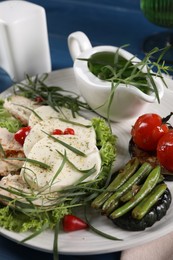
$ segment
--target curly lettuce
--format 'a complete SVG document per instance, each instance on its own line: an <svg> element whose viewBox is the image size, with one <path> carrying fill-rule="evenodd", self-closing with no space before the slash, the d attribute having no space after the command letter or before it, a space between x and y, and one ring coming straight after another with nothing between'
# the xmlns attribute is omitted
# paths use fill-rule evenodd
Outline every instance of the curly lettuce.
<svg viewBox="0 0 173 260"><path fill-rule="evenodd" d="M1 128L5 128L8 129L9 132L14 133L18 131L21 127L21 125L20 121L15 118L3 107L4 101L2 100L0 100L0 126Z"/></svg>
<svg viewBox="0 0 173 260"><path fill-rule="evenodd" d="M64 204L64 208L62 204L61 207L58 207L51 211L47 211L39 212L32 210L34 211L29 213L31 214L25 214L17 210L15 210L8 205L6 206L2 206L0 209L0 226L11 231L19 232L23 232L30 231L36 232L40 230L45 226L47 226L47 228L53 229L58 222L66 215L70 212L69 211L68 209Z"/></svg>
<svg viewBox="0 0 173 260"><path fill-rule="evenodd" d="M106 121L102 118L97 117L92 119L92 123L96 133L97 147L100 148L100 153L102 161L102 168L100 173L99 176L100 181L98 183L99 186L104 186L104 183L107 179L109 175L113 164L116 158L116 144L117 138L116 136L112 134L111 128L107 125Z"/></svg>

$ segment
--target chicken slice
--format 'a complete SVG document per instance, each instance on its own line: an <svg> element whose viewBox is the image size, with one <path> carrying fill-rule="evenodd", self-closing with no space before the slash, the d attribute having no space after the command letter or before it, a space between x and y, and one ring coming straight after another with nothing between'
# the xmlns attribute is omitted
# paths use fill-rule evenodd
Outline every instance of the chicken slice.
<svg viewBox="0 0 173 260"><path fill-rule="evenodd" d="M0 166L1 164L0 171L0 176L6 176L11 173L14 174L18 173L18 172L21 168L22 167L24 162L22 161L16 160L12 160L12 158L21 158L25 157L23 150L23 148L14 138L14 134L9 132L6 128L0 128L0 142L1 146L0 155Z"/></svg>
<svg viewBox="0 0 173 260"><path fill-rule="evenodd" d="M20 120L23 125L28 125L29 118L33 110L40 106L40 105L29 99L25 97L21 96L14 95L14 96L9 97L4 100L4 108L8 110L13 116L19 120Z"/></svg>

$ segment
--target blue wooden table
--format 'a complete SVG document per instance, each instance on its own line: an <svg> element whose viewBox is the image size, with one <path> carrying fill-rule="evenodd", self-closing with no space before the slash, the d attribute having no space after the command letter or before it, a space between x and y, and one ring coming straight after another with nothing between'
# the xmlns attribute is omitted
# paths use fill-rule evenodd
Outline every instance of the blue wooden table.
<svg viewBox="0 0 173 260"><path fill-rule="evenodd" d="M106 44L108 45L121 46L125 44L130 44L126 49L141 58L144 56L142 46L145 38L150 35L161 31L162 29L148 22L143 15L140 10L139 4L140 0L59 0L51 0L47 1L43 0L32 0L34 1L29 1L44 7L46 11L51 55L52 65L52 70L62 69L63 68L72 67L72 60L69 53L67 45L67 38L70 33L79 30L85 32L91 41L93 46ZM34 260L38 259L47 260L53 259L51 254L37 251L20 245L5 238L0 235L0 260ZM4 71L0 70L0 92L12 85L12 82L8 75ZM120 259L120 252L105 255L89 256L90 260L116 260ZM77 259L86 260L88 256L65 256L61 255L59 260L79 260Z"/></svg>

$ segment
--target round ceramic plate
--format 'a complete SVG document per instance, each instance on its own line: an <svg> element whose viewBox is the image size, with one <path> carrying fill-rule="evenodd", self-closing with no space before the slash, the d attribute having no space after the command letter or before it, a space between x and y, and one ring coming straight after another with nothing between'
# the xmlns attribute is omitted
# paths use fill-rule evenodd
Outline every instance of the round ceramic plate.
<svg viewBox="0 0 173 260"><path fill-rule="evenodd" d="M60 232L58 240L58 249L60 254L83 255L98 254L114 252L137 246L153 240L173 231L173 207L170 207L166 215L163 219L144 231L136 232L124 231L118 228L108 219L100 215L95 211L90 212L90 216L91 224L98 229L106 233L119 238L123 241L117 241L109 240L98 235L90 230L85 230L68 233ZM118 155L115 163L114 170L118 169L127 162L129 158L128 149L128 144L130 137L130 133L131 127L135 121L135 118L131 120L118 123L112 123L112 127L113 131L118 137L117 151ZM74 91L78 93L74 76L73 69L65 69L50 73L48 79L48 83L63 87L65 89ZM173 93L173 83L171 79L167 80L169 88L165 90L165 95L160 104L156 103L154 104L150 104L144 109L143 113L150 112L154 112L159 114L164 117L168 115L172 111ZM42 251L53 252L53 246L54 234L52 230L47 230L36 237L26 242L25 245ZM30 234L29 232L20 234L0 228L0 233L6 237L17 242L19 242ZM12 88L11 88L1 94L1 98L11 94ZM87 112L84 116L89 117L96 116L96 114ZM173 182L169 182L168 185L173 195Z"/></svg>

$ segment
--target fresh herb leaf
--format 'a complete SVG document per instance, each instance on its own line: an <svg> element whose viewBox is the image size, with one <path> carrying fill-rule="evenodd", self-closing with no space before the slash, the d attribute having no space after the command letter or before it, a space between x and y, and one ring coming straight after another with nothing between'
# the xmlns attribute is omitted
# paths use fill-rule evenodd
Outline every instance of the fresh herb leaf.
<svg viewBox="0 0 173 260"><path fill-rule="evenodd" d="M56 151L63 157L65 157L65 159L73 168L82 173L84 173L93 174L96 170L95 165L89 169L82 170L76 167L68 158L65 151L65 155L63 155L60 151Z"/></svg>
<svg viewBox="0 0 173 260"><path fill-rule="evenodd" d="M0 153L2 153L3 157L6 158L6 154L0 142Z"/></svg>
<svg viewBox="0 0 173 260"><path fill-rule="evenodd" d="M54 176L51 181L51 184L49 185L52 185L54 181L60 173L62 170L67 160L66 154L66 150L65 152L65 156L64 154L62 162L61 164Z"/></svg>
<svg viewBox="0 0 173 260"><path fill-rule="evenodd" d="M43 120L35 111L35 110L30 108L23 105L21 105L13 103L13 105L19 106L24 108L32 112L36 117L42 121Z"/></svg>
<svg viewBox="0 0 173 260"><path fill-rule="evenodd" d="M78 155L85 157L86 155L86 154L76 148L61 140L52 135L49 134L42 130L42 132L43 132L51 138L57 142L61 144L65 147L73 152Z"/></svg>
<svg viewBox="0 0 173 260"><path fill-rule="evenodd" d="M103 237L111 240L117 240L115 241L119 240L117 241L123 241L123 239L120 239L114 236L112 236L106 233L101 231L102 230L99 230L92 225L89 220L86 213L86 206L85 209L85 220L91 230L97 234Z"/></svg>
<svg viewBox="0 0 173 260"><path fill-rule="evenodd" d="M53 251L53 258L54 260L58 260L59 259L58 254L58 241L59 227L59 221L55 226L54 232L54 236Z"/></svg>
<svg viewBox="0 0 173 260"><path fill-rule="evenodd" d="M65 119L61 118L58 119L61 121L75 125L88 128L92 127L92 125L87 125L77 122Z"/></svg>
<svg viewBox="0 0 173 260"><path fill-rule="evenodd" d="M24 243L29 240L35 237L47 229L48 229L49 225L47 222L45 225L43 225L41 229L37 231L34 232L30 235L24 239L20 241L20 243Z"/></svg>
<svg viewBox="0 0 173 260"><path fill-rule="evenodd" d="M44 163L43 162L28 158L24 158L20 157L22 158L16 157L17 158L13 157L8 158L10 157L4 159L7 160L15 160L28 162L32 164L36 165L42 168L47 169L51 168L51 166Z"/></svg>
<svg viewBox="0 0 173 260"><path fill-rule="evenodd" d="M61 87L52 85L47 85L46 81L48 77L48 74L43 74L42 76L38 77L39 76L32 77L32 78L27 75L26 76L26 81L20 83L13 86L15 94L22 95L33 100L37 97L41 97L43 101L40 103L43 105L48 105L50 106L57 111L58 111L59 108L64 107L70 109L72 112L73 117L75 118L75 114L79 112L81 109L85 109L90 110L90 109L87 103L81 100L81 98L79 95L72 91L65 90Z"/></svg>

